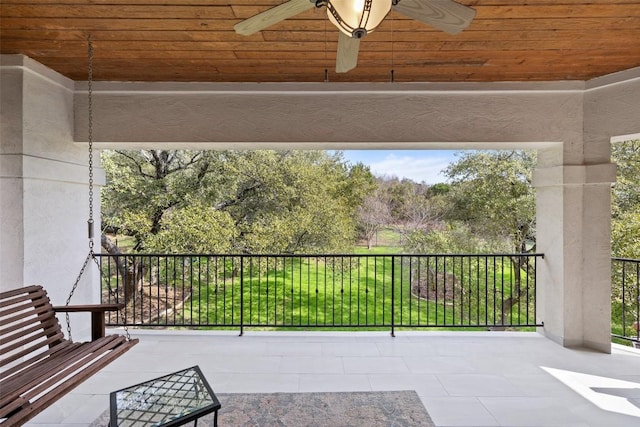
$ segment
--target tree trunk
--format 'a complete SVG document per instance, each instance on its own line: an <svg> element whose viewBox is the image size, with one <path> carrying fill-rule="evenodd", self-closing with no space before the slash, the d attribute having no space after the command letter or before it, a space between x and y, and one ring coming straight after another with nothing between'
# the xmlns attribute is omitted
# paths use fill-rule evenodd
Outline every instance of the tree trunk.
<svg viewBox="0 0 640 427"><path fill-rule="evenodd" d="M124 284L124 303L127 304L133 297L136 290L136 286L143 277L143 266L140 264L137 265L133 257L127 257L113 241L109 237L102 233L101 238L101 245L110 255L114 255L116 263L117 269L122 279L122 283Z"/></svg>

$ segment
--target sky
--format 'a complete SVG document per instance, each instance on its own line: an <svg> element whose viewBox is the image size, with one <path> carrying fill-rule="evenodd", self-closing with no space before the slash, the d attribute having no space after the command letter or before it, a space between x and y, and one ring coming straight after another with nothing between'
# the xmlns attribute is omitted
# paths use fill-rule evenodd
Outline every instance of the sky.
<svg viewBox="0 0 640 427"><path fill-rule="evenodd" d="M353 164L360 162L370 167L372 173L377 176L395 176L401 179L407 178L419 183L423 182L431 184L446 182L446 177L440 173L450 163L456 160L455 151L441 150L343 150L344 159Z"/></svg>

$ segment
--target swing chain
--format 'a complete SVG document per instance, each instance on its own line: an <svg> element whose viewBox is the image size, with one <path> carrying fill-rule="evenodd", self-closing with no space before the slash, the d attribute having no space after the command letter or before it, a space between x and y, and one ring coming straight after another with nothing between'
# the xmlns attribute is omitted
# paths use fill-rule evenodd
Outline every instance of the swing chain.
<svg viewBox="0 0 640 427"><path fill-rule="evenodd" d="M92 98L93 92L93 58L94 54L91 36L89 34L88 43L88 158L89 180L88 186L89 188L89 211L88 226L89 248L90 253L93 254L94 247L94 243L93 239L94 235L93 204L93 186L94 182L93 167L93 102Z"/></svg>
<svg viewBox="0 0 640 427"><path fill-rule="evenodd" d="M76 280L66 301L65 305L68 306L75 291L88 265L90 258L97 262L93 253L91 251L87 256ZM70 317L69 312L65 312L65 318L67 327L68 339L73 342L72 336L71 329Z"/></svg>
<svg viewBox="0 0 640 427"><path fill-rule="evenodd" d="M88 265L90 260L93 260L100 272L100 265L98 260L94 253L91 251L87 256L85 260L78 276L66 301L65 305L68 306L75 291ZM72 337L70 317L69 312L65 312L65 317L67 328L68 340L73 341ZM125 337L126 341L130 341L131 339L129 331L127 326L124 326ZM111 297L117 300L117 296L109 284L109 292Z"/></svg>
<svg viewBox="0 0 640 427"><path fill-rule="evenodd" d="M94 54L91 34L88 37L88 160L89 180L88 184L89 192L89 209L88 226L89 252L85 260L77 278L66 301L66 305L68 306L85 271L91 259L95 263L99 271L101 271L100 264L94 252L94 230L93 207L94 192L93 190L94 184L93 161L93 102L92 98L93 92L93 60ZM69 340L72 341L71 326L69 312L65 312L67 331ZM109 295L117 301L117 295L109 283L108 287ZM131 340L128 327L124 326L125 337L127 342Z"/></svg>

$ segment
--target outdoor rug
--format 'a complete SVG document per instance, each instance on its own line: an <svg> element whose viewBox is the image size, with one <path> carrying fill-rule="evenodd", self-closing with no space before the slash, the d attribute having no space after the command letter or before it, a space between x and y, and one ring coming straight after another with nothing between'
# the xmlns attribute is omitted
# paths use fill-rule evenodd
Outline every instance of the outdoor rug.
<svg viewBox="0 0 640 427"><path fill-rule="evenodd" d="M434 427L434 424L415 391L381 391L379 392L338 392L302 393L216 394L222 406L218 415L218 426L223 427L240 426L263 427L326 427ZM90 427L104 427L109 425L109 415L107 410ZM198 420L198 427L213 427L213 413Z"/></svg>

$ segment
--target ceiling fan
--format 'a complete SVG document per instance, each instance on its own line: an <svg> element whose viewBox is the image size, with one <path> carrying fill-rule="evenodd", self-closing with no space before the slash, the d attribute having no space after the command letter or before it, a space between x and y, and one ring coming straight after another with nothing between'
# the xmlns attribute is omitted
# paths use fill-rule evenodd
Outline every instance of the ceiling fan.
<svg viewBox="0 0 640 427"><path fill-rule="evenodd" d="M392 8L397 12L451 34L456 34L468 26L475 16L476 10L451 0L290 0L237 23L234 28L237 33L243 35L251 35L283 20L287 19L314 7L318 8L326 7L329 20L340 30L337 49L336 68L336 73L344 73L354 68L357 64L360 39L376 29Z"/></svg>

